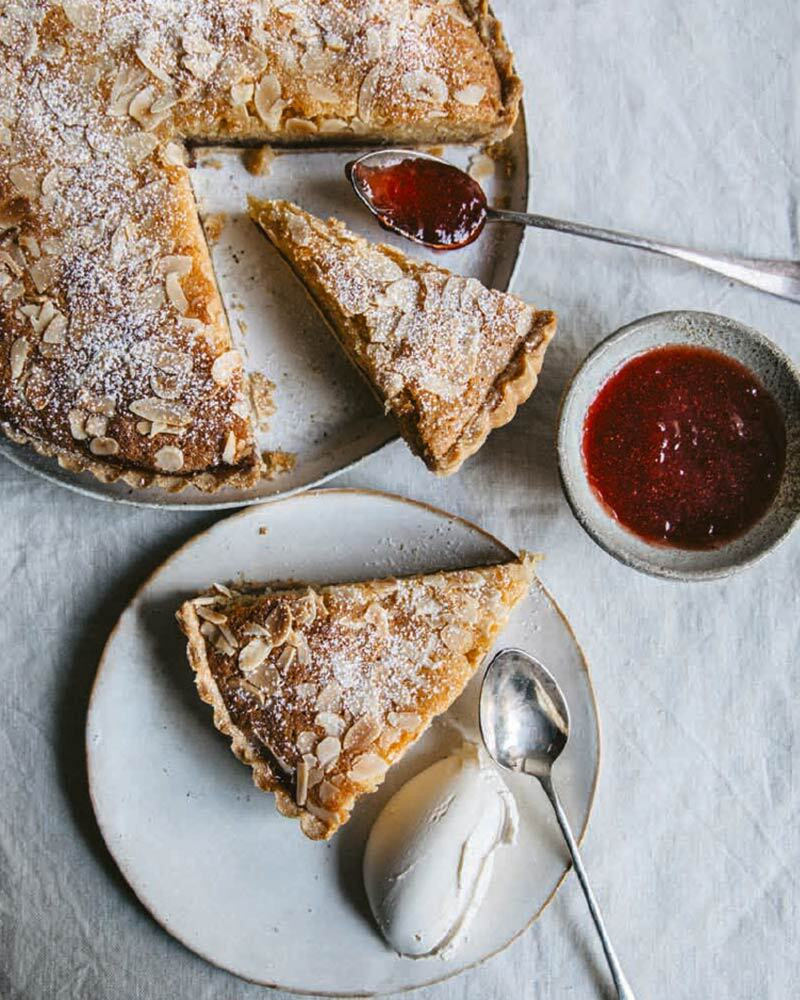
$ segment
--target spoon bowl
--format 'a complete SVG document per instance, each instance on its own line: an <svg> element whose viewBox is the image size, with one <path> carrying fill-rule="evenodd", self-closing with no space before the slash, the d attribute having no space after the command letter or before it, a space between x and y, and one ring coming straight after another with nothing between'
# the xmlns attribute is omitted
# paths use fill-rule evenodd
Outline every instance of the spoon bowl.
<svg viewBox="0 0 800 1000"><path fill-rule="evenodd" d="M511 648L502 651L495 656L485 674L481 691L479 719L482 737L489 753L497 763L506 769L538 776L547 774L566 745L569 734L569 713L565 699L554 678L538 661L521 650Z"/></svg>

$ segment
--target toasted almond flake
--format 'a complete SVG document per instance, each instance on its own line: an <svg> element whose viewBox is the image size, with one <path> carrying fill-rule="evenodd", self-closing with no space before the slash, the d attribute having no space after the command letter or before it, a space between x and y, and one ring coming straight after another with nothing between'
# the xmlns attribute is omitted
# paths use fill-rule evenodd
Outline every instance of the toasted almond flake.
<svg viewBox="0 0 800 1000"><path fill-rule="evenodd" d="M340 98L336 90L329 86L314 80L310 80L307 85L309 96L314 100L323 104L334 104L339 102Z"/></svg>
<svg viewBox="0 0 800 1000"><path fill-rule="evenodd" d="M367 73L361 83L357 101L358 116L361 121L368 124L371 120L381 74L381 65L374 65ZM351 121L351 128L355 124Z"/></svg>
<svg viewBox="0 0 800 1000"><path fill-rule="evenodd" d="M12 381L18 379L22 374L29 351L29 342L24 336L16 338L11 346L10 355L10 372Z"/></svg>
<svg viewBox="0 0 800 1000"><path fill-rule="evenodd" d="M293 647L286 645L277 660L277 665L280 670L285 670L289 668L294 661L296 655L296 651Z"/></svg>
<svg viewBox="0 0 800 1000"><path fill-rule="evenodd" d="M478 106L486 93L486 87L478 84L471 84L454 92L453 96L458 103L467 106Z"/></svg>
<svg viewBox="0 0 800 1000"><path fill-rule="evenodd" d="M317 805L310 801L307 801L305 809L324 824L331 825L338 821L337 814L329 810Z"/></svg>
<svg viewBox="0 0 800 1000"><path fill-rule="evenodd" d="M313 731L307 730L297 734L295 742L298 751L302 754L310 754L315 748L318 741L317 735ZM313 758L315 763L317 758Z"/></svg>
<svg viewBox="0 0 800 1000"><path fill-rule="evenodd" d="M331 712L318 712L314 720L315 725L321 728L326 735L333 736L340 736L344 731L346 724L344 719L340 716Z"/></svg>
<svg viewBox="0 0 800 1000"><path fill-rule="evenodd" d="M401 735L397 730L391 727L388 727L383 730L378 740L378 745L382 751L387 751L397 742Z"/></svg>
<svg viewBox="0 0 800 1000"><path fill-rule="evenodd" d="M271 126L271 120L274 106L281 96L281 86L277 77L273 74L265 74L255 87L254 96L254 102L257 114L267 124Z"/></svg>
<svg viewBox="0 0 800 1000"><path fill-rule="evenodd" d="M293 617L290 607L286 603L280 602L274 606L265 619L265 627L269 630L274 645L279 645L286 642L292 627Z"/></svg>
<svg viewBox="0 0 800 1000"><path fill-rule="evenodd" d="M339 739L333 736L327 736L321 740L316 749L316 757L320 767L325 770L333 764L339 757L341 750L341 744Z"/></svg>
<svg viewBox="0 0 800 1000"><path fill-rule="evenodd" d="M43 337L44 342L50 344L58 344L63 343L66 337L67 325L67 318L62 314L58 313L53 318L48 325L44 332Z"/></svg>
<svg viewBox="0 0 800 1000"><path fill-rule="evenodd" d="M137 132L125 137L123 141L125 145L127 153L134 164L140 164L155 150L158 145L158 141L155 136L145 132Z"/></svg>
<svg viewBox="0 0 800 1000"><path fill-rule="evenodd" d="M184 147L176 142L168 142L164 148L161 155L165 164L172 166L181 166L185 165L186 160Z"/></svg>
<svg viewBox="0 0 800 1000"><path fill-rule="evenodd" d="M134 400L128 407L135 415L152 422L164 423L169 426L187 426L191 421L191 416L187 408L180 403L172 401L168 402L155 397Z"/></svg>
<svg viewBox="0 0 800 1000"><path fill-rule="evenodd" d="M364 614L364 621L375 629L376 634L384 637L389 634L389 622L386 610L378 603L372 602L367 608Z"/></svg>
<svg viewBox="0 0 800 1000"><path fill-rule="evenodd" d="M152 84L148 84L134 95L129 105L128 110L129 115L142 125L143 127L147 127L150 121L150 108L156 96L156 89Z"/></svg>
<svg viewBox="0 0 800 1000"><path fill-rule="evenodd" d="M451 624L444 627L440 634L442 641L448 649L455 653L467 653L473 648L474 642L474 638L472 632L460 626Z"/></svg>
<svg viewBox="0 0 800 1000"><path fill-rule="evenodd" d="M349 129L349 123L343 119L334 117L330 118L326 118L320 121L318 126L320 134L339 134L345 132Z"/></svg>
<svg viewBox="0 0 800 1000"><path fill-rule="evenodd" d="M314 591L310 591L294 604L293 615L295 625L302 627L308 627L314 622L317 612L317 605Z"/></svg>
<svg viewBox="0 0 800 1000"><path fill-rule="evenodd" d="M386 771L388 766L387 762L379 755L375 753L366 753L357 758L351 766L348 772L348 778L357 783L370 785L382 778Z"/></svg>
<svg viewBox="0 0 800 1000"><path fill-rule="evenodd" d="M263 638L255 638L245 645L240 652L239 657L239 663L240 669L246 673L250 673L260 666L267 658L272 648L271 644Z"/></svg>
<svg viewBox="0 0 800 1000"><path fill-rule="evenodd" d="M181 277L188 275L191 271L193 266L193 258L188 255L169 255L162 258L159 262L159 269L161 273L165 275L174 273Z"/></svg>
<svg viewBox="0 0 800 1000"><path fill-rule="evenodd" d="M195 604L197 613L199 617L216 625L222 625L227 623L227 617L212 606L208 605L199 605Z"/></svg>
<svg viewBox="0 0 800 1000"><path fill-rule="evenodd" d="M72 437L76 440L86 440L88 437L85 427L87 416L83 411L77 408L73 408L67 414Z"/></svg>
<svg viewBox="0 0 800 1000"><path fill-rule="evenodd" d="M443 79L430 71L417 69L406 72L401 76L400 83L402 88L412 99L441 106L448 100L448 87Z"/></svg>
<svg viewBox="0 0 800 1000"><path fill-rule="evenodd" d="M212 379L218 384L224 386L228 385L236 372L242 367L242 361L241 354L236 350L229 350L218 356L215 360L212 366L211 373Z"/></svg>
<svg viewBox="0 0 800 1000"><path fill-rule="evenodd" d="M108 419L104 416L96 414L92 414L86 419L85 428L87 434L91 437L106 437L108 426Z"/></svg>
<svg viewBox="0 0 800 1000"><path fill-rule="evenodd" d="M155 61L152 53L141 47L135 48L135 54L145 68L155 77L161 81L168 84L172 84L172 79Z"/></svg>
<svg viewBox="0 0 800 1000"><path fill-rule="evenodd" d="M158 450L154 456L156 467L165 472L170 473L178 472L183 468L184 462L184 455L181 449L172 445L165 445Z"/></svg>
<svg viewBox="0 0 800 1000"><path fill-rule="evenodd" d="M255 87L253 83L238 83L231 86L230 90L232 105L237 106L246 105L249 101L253 99Z"/></svg>
<svg viewBox="0 0 800 1000"><path fill-rule="evenodd" d="M380 722L373 715L364 715L354 721L347 731L343 741L344 750L356 750L363 749L370 745L377 739L381 732Z"/></svg>
<svg viewBox="0 0 800 1000"><path fill-rule="evenodd" d="M48 257L36 261L30 265L29 270L30 275L39 294L41 294L49 288L53 283L56 277L57 269L57 262Z"/></svg>
<svg viewBox="0 0 800 1000"><path fill-rule="evenodd" d="M342 697L342 689L338 682L332 680L322 689L317 698L315 706L318 712L327 711L338 711L341 705Z"/></svg>
<svg viewBox="0 0 800 1000"><path fill-rule="evenodd" d="M168 272L165 278L165 286L166 296L169 302L182 314L186 312L188 308L188 300L185 295L181 286L179 275L175 272Z"/></svg>
<svg viewBox="0 0 800 1000"><path fill-rule="evenodd" d="M327 808L331 808L336 805L340 797L340 793L338 788L328 780L322 780L318 787L317 796L322 805Z"/></svg>
<svg viewBox="0 0 800 1000"><path fill-rule="evenodd" d="M380 59L383 49L381 32L377 26L372 25L366 28L365 37L365 53L368 60L372 62Z"/></svg>
<svg viewBox="0 0 800 1000"><path fill-rule="evenodd" d="M247 675L247 680L264 692L267 697L272 697L280 692L282 684L280 675L275 667L266 663L262 663L259 667Z"/></svg>
<svg viewBox="0 0 800 1000"><path fill-rule="evenodd" d="M91 452L98 456L112 456L119 453L119 444L115 439L108 437L96 437L90 443L89 447Z"/></svg>
<svg viewBox="0 0 800 1000"><path fill-rule="evenodd" d="M25 235L20 237L19 242L22 247L34 258L39 258L41 255L39 244L35 237L31 235Z"/></svg>
<svg viewBox="0 0 800 1000"><path fill-rule="evenodd" d="M40 185L35 173L31 169L20 166L13 166L9 172L9 179L18 192L28 199L36 199L40 192Z"/></svg>
<svg viewBox="0 0 800 1000"><path fill-rule="evenodd" d="M246 679L241 682L242 689L257 699L261 705L264 705L266 699L265 694L262 690L248 680Z"/></svg>
<svg viewBox="0 0 800 1000"><path fill-rule="evenodd" d="M5 286L2 297L5 302L10 302L15 300L24 294L25 290L24 284L20 282L13 282Z"/></svg>
<svg viewBox="0 0 800 1000"><path fill-rule="evenodd" d="M218 604L220 600L220 596L209 595L205 595L193 599L191 602L196 608L201 607L209 607Z"/></svg>
<svg viewBox="0 0 800 1000"><path fill-rule="evenodd" d="M420 715L414 712L388 712L387 719L390 725L401 731L414 731L419 728L422 722Z"/></svg>
<svg viewBox="0 0 800 1000"><path fill-rule="evenodd" d="M17 261L5 250L0 250L0 266L6 266L14 275L19 276L23 273L23 269Z"/></svg>
<svg viewBox="0 0 800 1000"><path fill-rule="evenodd" d="M225 624L220 624L219 627L221 633L232 648L233 652L238 646L238 642L228 626Z"/></svg>
<svg viewBox="0 0 800 1000"><path fill-rule="evenodd" d="M243 629L243 635L262 637L269 639L271 638L271 633L261 625L257 623L248 623Z"/></svg>
<svg viewBox="0 0 800 1000"><path fill-rule="evenodd" d="M237 440L234 431L229 431L227 436L225 445L222 454L222 458L223 462L229 465L234 465L236 462Z"/></svg>
<svg viewBox="0 0 800 1000"><path fill-rule="evenodd" d="M99 30L101 13L100 8L91 2L69 2L69 0L62 0L61 5L65 15L72 25L80 31L86 33L95 33Z"/></svg>
<svg viewBox="0 0 800 1000"><path fill-rule="evenodd" d="M203 622L200 627L200 631L203 636L210 641L212 641L218 636L218 630L216 626L209 622Z"/></svg>
<svg viewBox="0 0 800 1000"><path fill-rule="evenodd" d="M308 786L309 765L302 759L298 764L297 769L295 799L297 806L303 806L306 802Z"/></svg>
<svg viewBox="0 0 800 1000"><path fill-rule="evenodd" d="M315 134L319 131L316 123L307 119L296 117L291 117L286 120L285 125L286 130L289 134L298 136Z"/></svg>

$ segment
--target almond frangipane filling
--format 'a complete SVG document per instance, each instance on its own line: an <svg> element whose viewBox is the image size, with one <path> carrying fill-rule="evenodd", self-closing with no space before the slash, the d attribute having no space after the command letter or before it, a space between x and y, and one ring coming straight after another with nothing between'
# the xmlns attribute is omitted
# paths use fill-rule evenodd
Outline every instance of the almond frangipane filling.
<svg viewBox="0 0 800 1000"><path fill-rule="evenodd" d="M533 576L534 559L524 554L519 560L496 566L353 584L241 595L204 595L183 605L177 617L189 640L189 655L201 698L213 705L216 727L231 736L235 753L253 767L255 784L276 794L279 811L299 818L304 833L313 839L327 838L347 819L357 797L380 785L387 769L422 733L434 717L447 709L478 667L516 603L526 595Z"/></svg>

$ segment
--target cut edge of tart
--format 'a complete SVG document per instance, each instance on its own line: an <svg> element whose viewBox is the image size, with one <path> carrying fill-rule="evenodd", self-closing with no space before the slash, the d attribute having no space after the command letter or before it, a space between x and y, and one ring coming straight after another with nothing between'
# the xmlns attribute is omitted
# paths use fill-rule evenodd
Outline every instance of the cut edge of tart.
<svg viewBox="0 0 800 1000"><path fill-rule="evenodd" d="M495 565L363 582L241 593L219 586L183 604L177 613L200 699L212 706L215 728L231 738L233 754L252 768L255 786L275 794L278 812L298 819L303 833L312 840L328 839L349 817L356 800L381 785L387 770L423 734L433 719L449 708L483 661L517 603L529 593L538 557L523 552L517 559Z"/></svg>
<svg viewBox="0 0 800 1000"><path fill-rule="evenodd" d="M390 245L371 243L335 219L322 220L287 201L249 198L250 215L291 267L349 359L357 367L387 412L392 413L411 449L437 474L450 475L483 445L491 431L509 422L535 388L548 344L556 332L557 318L553 312L537 310L512 294L501 292L427 262L414 260Z"/></svg>

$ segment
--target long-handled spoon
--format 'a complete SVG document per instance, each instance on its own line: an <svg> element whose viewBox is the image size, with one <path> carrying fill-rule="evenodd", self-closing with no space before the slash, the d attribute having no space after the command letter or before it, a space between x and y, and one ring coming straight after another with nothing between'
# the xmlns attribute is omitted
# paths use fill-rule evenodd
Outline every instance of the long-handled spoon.
<svg viewBox="0 0 800 1000"><path fill-rule="evenodd" d="M545 216L489 207L483 189L469 174L435 156L417 151L398 149L385 149L367 153L348 165L347 173L358 196L385 227L417 242L440 249L456 249L475 240L487 222L511 222L641 249L681 259L783 298L800 303L800 261L757 259L701 251L623 232Z"/></svg>
<svg viewBox="0 0 800 1000"><path fill-rule="evenodd" d="M491 757L501 766L511 771L525 773L538 779L551 802L600 938L620 1000L635 1000L634 994L625 977L609 938L568 821L552 782L552 767L566 745L569 734L569 713L563 694L551 674L531 656L518 649L507 649L499 652L490 663L483 680L480 699L480 727L484 743Z"/></svg>

